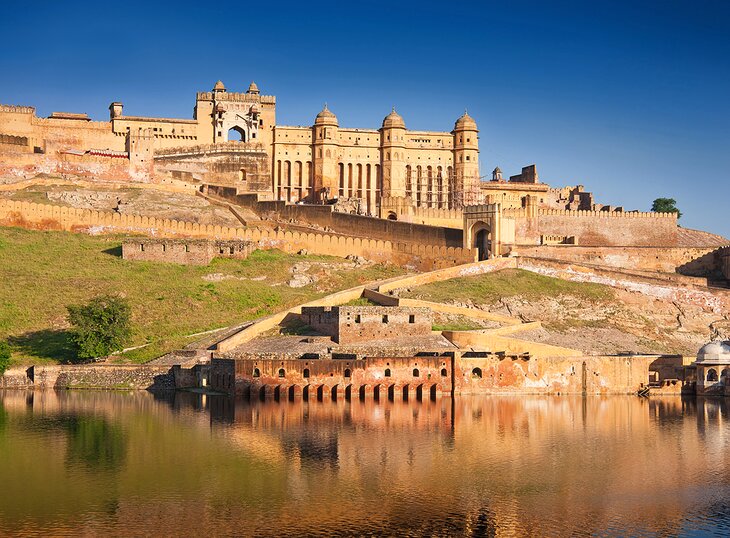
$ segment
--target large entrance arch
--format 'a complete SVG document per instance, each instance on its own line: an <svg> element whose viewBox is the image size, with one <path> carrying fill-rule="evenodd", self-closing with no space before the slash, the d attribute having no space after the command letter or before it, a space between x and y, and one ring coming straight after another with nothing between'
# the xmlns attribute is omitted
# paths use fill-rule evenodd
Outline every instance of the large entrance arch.
<svg viewBox="0 0 730 538"><path fill-rule="evenodd" d="M502 246L503 242L501 208L499 204L484 204L473 206L465 206L463 216L463 248L471 250L474 254L475 260L481 261L503 255Z"/></svg>
<svg viewBox="0 0 730 538"><path fill-rule="evenodd" d="M227 141L233 141L246 142L246 133L244 129L238 126L235 126L228 130Z"/></svg>

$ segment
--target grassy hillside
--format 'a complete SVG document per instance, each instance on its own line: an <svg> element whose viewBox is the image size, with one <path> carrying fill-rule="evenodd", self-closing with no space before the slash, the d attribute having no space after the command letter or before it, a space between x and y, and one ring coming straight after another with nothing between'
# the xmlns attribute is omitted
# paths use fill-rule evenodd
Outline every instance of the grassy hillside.
<svg viewBox="0 0 730 538"><path fill-rule="evenodd" d="M475 304L492 304L506 297L520 296L526 300L533 300L564 295L569 295L588 300L601 301L611 298L614 294L609 287L597 284L572 282L544 276L518 269L506 269L496 272L477 276L463 277L421 286L403 294L404 296L445 303L470 301Z"/></svg>
<svg viewBox="0 0 730 538"><path fill-rule="evenodd" d="M279 251L256 251L245 261L222 259L213 261L210 266L200 267L161 263L125 261L121 259L121 238L113 236L96 237L62 232L41 232L0 226L0 339L7 339L12 344L16 364L73 360L74 356L67 342L66 305L81 303L98 294L118 293L128 298L133 309L133 340L129 346L151 345L126 353L123 359L140 363L190 342L188 335L243 322L319 296L367 282L401 274L400 268L381 265L327 269L328 264L340 264L342 260L328 257L287 255ZM302 261L309 264L308 272L326 271L327 277L301 288L290 288L287 284L292 266Z"/></svg>

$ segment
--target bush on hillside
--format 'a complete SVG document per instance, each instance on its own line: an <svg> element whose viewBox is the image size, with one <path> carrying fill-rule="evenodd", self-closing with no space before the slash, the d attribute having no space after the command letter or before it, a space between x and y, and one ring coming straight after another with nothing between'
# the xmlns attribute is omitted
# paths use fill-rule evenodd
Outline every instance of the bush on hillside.
<svg viewBox="0 0 730 538"><path fill-rule="evenodd" d="M78 357L82 359L88 359L106 356L115 351L121 350L128 341L131 333L130 326L131 309L127 300L118 296L104 295L93 298L88 304L67 306L69 322L72 326L71 341L76 348Z"/></svg>
<svg viewBox="0 0 730 538"><path fill-rule="evenodd" d="M9 345L5 342L0 342L0 375L4 374L10 364L11 356L11 351Z"/></svg>

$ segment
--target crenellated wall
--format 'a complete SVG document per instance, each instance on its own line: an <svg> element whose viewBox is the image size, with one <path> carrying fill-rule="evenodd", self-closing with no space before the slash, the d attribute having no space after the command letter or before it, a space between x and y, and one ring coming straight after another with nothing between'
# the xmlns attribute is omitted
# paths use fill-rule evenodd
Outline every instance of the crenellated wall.
<svg viewBox="0 0 730 538"><path fill-rule="evenodd" d="M344 257L351 254L361 256L377 262L389 262L419 270L432 270L460 264L473 260L471 252L460 248L369 239L317 232L304 232L209 225L183 221L101 211L87 210L45 204L0 200L0 224L47 230L61 230L92 233L112 233L126 232L146 234L158 237L193 237L253 241L262 249L274 248L289 252L296 252L304 248L311 253Z"/></svg>
<svg viewBox="0 0 730 538"><path fill-rule="evenodd" d="M524 244L538 244L540 235L555 235L574 236L577 244L584 246L677 246L677 216L673 213L639 212L547 210L537 210L537 217L516 218L517 242Z"/></svg>

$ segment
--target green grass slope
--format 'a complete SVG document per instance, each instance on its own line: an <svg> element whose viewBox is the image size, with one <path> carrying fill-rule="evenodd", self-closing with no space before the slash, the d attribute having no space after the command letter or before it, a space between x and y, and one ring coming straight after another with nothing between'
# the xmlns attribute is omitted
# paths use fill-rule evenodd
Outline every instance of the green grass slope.
<svg viewBox="0 0 730 538"><path fill-rule="evenodd" d="M489 304L494 303L505 297L520 296L527 300L535 300L547 297L556 297L562 295L569 295L587 300L604 301L612 297L613 293L609 287L598 284L572 282L549 277L518 269L506 269L497 272L474 276L455 278L450 280L424 285L402 294L403 296L444 303L461 302L471 302L475 304Z"/></svg>
<svg viewBox="0 0 730 538"><path fill-rule="evenodd" d="M97 294L118 293L128 298L132 307L133 339L129 346L149 345L123 354L122 360L143 362L190 342L189 335L250 320L338 290L375 280L395 276L403 271L395 267L378 265L336 270L318 282L301 288L290 288L286 283L290 277L290 268L297 262L311 262L315 270L318 263L337 263L343 260L328 257L287 255L279 251L256 251L246 260L215 259L209 266L201 267L162 263L125 261L121 259L121 238L113 236L95 237L73 233L32 231L16 228L0 227L0 340L7 339L13 348L13 361L20 364L66 361L76 358L67 341L66 305L84 302ZM203 277L215 275L212 281Z"/></svg>

